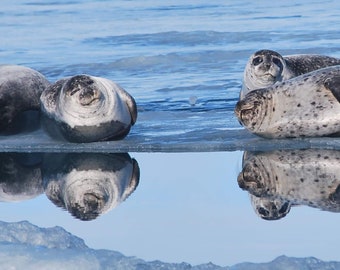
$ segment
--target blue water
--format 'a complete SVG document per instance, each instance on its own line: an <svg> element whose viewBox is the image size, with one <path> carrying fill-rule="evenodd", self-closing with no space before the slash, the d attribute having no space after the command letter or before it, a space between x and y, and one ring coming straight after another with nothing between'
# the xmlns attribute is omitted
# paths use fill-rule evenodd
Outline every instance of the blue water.
<svg viewBox="0 0 340 270"><path fill-rule="evenodd" d="M119 84L135 97L138 107L138 120L128 136L114 148L123 151L133 148L133 152L161 150L187 152L216 149L243 150L256 144L264 148L269 142L245 134L234 116L233 111L241 86L244 67L251 53L264 48L275 50L283 54L312 53L340 57L340 2L336 0L316 1L221 1L191 0L187 1L119 0L112 1L50 0L3 0L0 9L0 63L26 65L41 72L52 82L63 77L83 73L109 78ZM246 192L239 190L236 180L241 168L242 152L222 152L218 153L162 154L132 153L140 165L141 177L139 187L122 205L93 221L86 223L76 220L67 212L56 207L43 195L25 202L0 205L0 221L15 221L26 219L39 226L62 226L74 234L83 238L90 247L118 250L129 256L137 256L144 259L177 262L185 261L195 264L211 261L221 265L229 265L244 261L269 261L282 254L293 256L314 256L326 260L339 260L337 229L339 215L302 207L292 210L287 218L273 223L261 220L255 215ZM0 144L2 150L28 151L41 150L62 149L71 150L69 146L45 140L37 133L14 141L1 135ZM306 148L312 143L315 147L339 145L339 141L333 140L321 145L312 140L295 140ZM106 151L114 144L100 142L85 149ZM236 146L220 148L220 144ZM276 145L280 142L270 141Z"/></svg>
<svg viewBox="0 0 340 270"><path fill-rule="evenodd" d="M130 135L132 142L140 142L140 138L157 143L163 143L165 139L176 142L190 132L200 133L201 137L195 138L197 142L208 139L201 134L205 130L220 132L221 137L231 129L241 129L232 112L241 86L243 70L249 56L258 49L266 48L276 50L282 54L309 53L317 53L340 57L339 42L340 35L338 27L339 19L338 13L339 5L337 1L312 1L307 4L302 1L289 1L267 4L266 2L242 1L231 3L224 1L215 1L211 3L204 1L172 1L168 3L155 1L36 1L21 0L14 2L6 1L2 4L0 20L1 45L0 50L1 63L25 65L41 71L51 82L66 76L84 73L108 78L118 83L135 97L138 106L139 118Z"/></svg>

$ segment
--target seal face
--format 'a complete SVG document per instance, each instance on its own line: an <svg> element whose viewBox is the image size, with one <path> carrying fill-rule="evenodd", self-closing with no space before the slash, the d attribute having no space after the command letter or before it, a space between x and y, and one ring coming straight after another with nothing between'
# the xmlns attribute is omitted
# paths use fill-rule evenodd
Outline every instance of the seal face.
<svg viewBox="0 0 340 270"><path fill-rule="evenodd" d="M39 72L27 67L12 65L0 65L0 131L4 131L11 127L16 117L20 115L23 112L30 110L40 110L40 96L44 89L48 87L50 84L46 78Z"/></svg>
<svg viewBox="0 0 340 270"><path fill-rule="evenodd" d="M116 84L108 79L86 75L77 75L72 77L59 80L46 89L41 96L41 107L44 117L43 123L47 131L54 137L57 133L67 140L74 142L88 142L112 139L120 139L124 137L129 133L131 126L135 123L137 116L137 109L135 101L126 91Z"/></svg>
<svg viewBox="0 0 340 270"><path fill-rule="evenodd" d="M268 152L245 152L243 158L243 168L238 177L238 183L241 188L249 192L252 204L256 212L261 218L268 219L276 219L284 217L292 206L301 205L305 205L326 211L335 212L340 212L340 181L339 177L340 173L340 151L336 150L312 149L305 150L280 150Z"/></svg>
<svg viewBox="0 0 340 270"><path fill-rule="evenodd" d="M236 104L235 113L240 123L250 131L260 136L271 138L281 138L304 137L335 135L340 134L340 66L333 66L314 71L276 84L269 87L252 91Z"/></svg>
<svg viewBox="0 0 340 270"><path fill-rule="evenodd" d="M265 88L279 82L290 79L297 76L311 72L315 70L331 66L340 65L340 59L321 55L307 54L284 56L275 51L269 50L261 50L254 53L249 59L246 65L244 73L242 89L240 93L240 99L244 98L246 94L253 90L261 88Z"/></svg>
<svg viewBox="0 0 340 270"><path fill-rule="evenodd" d="M282 218L286 216L290 211L292 204L288 201L277 198L275 198L257 197L251 194L250 193L250 197L251 203L256 214L263 219L268 220L277 220Z"/></svg>
<svg viewBox="0 0 340 270"><path fill-rule="evenodd" d="M138 185L139 181L139 167L137 161L133 159L127 153L121 154L73 153L71 154L50 154L45 156L42 169L43 175L43 181L46 195L54 204L67 210L75 217L82 220L92 220L116 207L134 192Z"/></svg>

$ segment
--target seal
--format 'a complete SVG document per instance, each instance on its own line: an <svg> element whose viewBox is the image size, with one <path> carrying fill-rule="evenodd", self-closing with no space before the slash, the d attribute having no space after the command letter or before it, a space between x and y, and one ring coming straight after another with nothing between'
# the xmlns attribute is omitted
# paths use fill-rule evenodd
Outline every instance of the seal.
<svg viewBox="0 0 340 270"><path fill-rule="evenodd" d="M304 137L334 135L338 136L340 133L340 66L333 66L314 71L276 84L266 88L254 90L249 93L241 100L237 102L235 109L235 113L240 123L248 130L260 136L270 138L281 138Z"/></svg>
<svg viewBox="0 0 340 270"><path fill-rule="evenodd" d="M43 188L41 171L42 157L41 153L0 153L0 202L15 202L33 199L34 198L40 195L44 192Z"/></svg>
<svg viewBox="0 0 340 270"><path fill-rule="evenodd" d="M72 142L89 142L116 139L120 139L126 136L129 132L132 125L136 122L137 114L137 109L135 101L132 96L117 84L110 80L104 78L87 75L77 75L72 77L60 79L45 90L41 96L41 108L43 115L43 125L50 135L68 140Z"/></svg>
<svg viewBox="0 0 340 270"><path fill-rule="evenodd" d="M287 214L291 206L303 205L331 212L340 212L340 181L339 177L340 173L340 150L314 149L308 149L300 150L296 149L294 150L279 150L268 152L245 152L243 158L242 170L239 175L237 180L240 188L248 191L251 196L252 203L258 214L263 218L268 219L276 219L281 218Z"/></svg>
<svg viewBox="0 0 340 270"><path fill-rule="evenodd" d="M286 80L329 66L340 65L340 59L323 55L309 54L303 54L284 56L275 51L269 50L259 50L252 55L246 65L244 72L242 88L240 95L240 100L248 93L253 90L261 88L265 88L279 82Z"/></svg>
<svg viewBox="0 0 340 270"><path fill-rule="evenodd" d="M46 154L44 158L42 167L43 183L46 196L57 206L67 210L72 215L78 219L85 220L92 220L116 207L133 193L137 187L139 182L140 172L138 164L136 160L130 157L128 153L114 154L86 153L70 153L68 154Z"/></svg>
<svg viewBox="0 0 340 270"><path fill-rule="evenodd" d="M5 131L9 129L20 115L23 112L31 110L40 110L40 96L44 89L46 89L50 84L48 80L39 72L27 67L15 65L0 65L0 131Z"/></svg>

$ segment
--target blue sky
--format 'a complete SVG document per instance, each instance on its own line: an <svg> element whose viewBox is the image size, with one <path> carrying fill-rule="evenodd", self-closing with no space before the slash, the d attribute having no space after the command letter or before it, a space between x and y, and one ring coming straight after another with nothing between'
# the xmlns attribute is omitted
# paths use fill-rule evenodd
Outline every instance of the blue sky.
<svg viewBox="0 0 340 270"><path fill-rule="evenodd" d="M146 260L160 260L168 262L178 262L185 261L193 264L197 264L211 261L220 265L230 265L244 261L260 262L269 261L282 254L299 257L313 256L326 260L339 260L337 228L340 221L340 215L302 206L293 208L283 220L269 222L262 220L255 215L246 192L239 189L236 178L241 168L241 152L162 154L133 153L129 154L137 159L141 170L141 177L139 187L128 199L116 208L93 221L83 222L75 219L67 212L56 207L43 195L29 201L18 203L0 203L0 219L4 221L12 221L27 220L38 226L47 227L58 225L84 239L89 247L98 249L103 248L119 251L128 256L136 256Z"/></svg>

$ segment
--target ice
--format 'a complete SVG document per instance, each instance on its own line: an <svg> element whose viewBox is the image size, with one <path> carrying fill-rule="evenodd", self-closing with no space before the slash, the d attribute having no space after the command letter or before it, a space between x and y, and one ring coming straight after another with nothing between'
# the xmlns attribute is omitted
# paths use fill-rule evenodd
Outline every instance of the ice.
<svg viewBox="0 0 340 270"><path fill-rule="evenodd" d="M107 269L120 269L124 270L135 269L179 269L201 269L192 266L187 263L172 264L159 261L149 262L133 257L127 257L120 253L115 251L105 250L95 250L86 246L83 240L69 233L60 227L46 228L41 228L26 221L10 223L0 221L0 261L1 269L60 269L80 269L84 270ZM213 270L217 267L211 264L207 264L213 266ZM202 269L210 269L202 266Z"/></svg>
<svg viewBox="0 0 340 270"><path fill-rule="evenodd" d="M42 269L57 270L61 269L70 270L76 269L89 270L103 269L132 270L144 269L153 270L163 269L176 270L231 270L242 269L246 270L259 269L339 269L340 262L324 262L314 257L300 258L293 258L285 256L280 256L271 262L254 264L255 263L241 263L230 267L226 266L224 267L209 263L193 266L185 262L179 263L168 263L160 261L152 261L148 262L136 257L128 257L116 251L106 250L98 250L92 249L86 246L83 240L69 233L60 227L46 228L41 228L25 221L10 223L0 221L0 261L1 269L20 269L31 270Z"/></svg>
<svg viewBox="0 0 340 270"><path fill-rule="evenodd" d="M51 228L40 228L26 221L19 222L15 223L8 223L0 221L0 242L4 242L8 244L22 244L35 246L48 248L69 249L86 249L87 247L82 239L74 236L67 232L62 228L58 226Z"/></svg>
<svg viewBox="0 0 340 270"><path fill-rule="evenodd" d="M340 149L340 139L331 137L311 138L283 139L265 139L252 134L242 128L227 129L219 128L207 128L199 126L195 127L185 127L181 128L181 122L162 126L153 121L148 128L146 123L130 133L125 139L117 141L98 142L77 144L64 141L58 141L51 138L41 129L28 133L21 133L16 135L6 136L0 136L0 148L1 152L112 152L201 152L246 150L251 151L286 149L322 148L327 149Z"/></svg>

